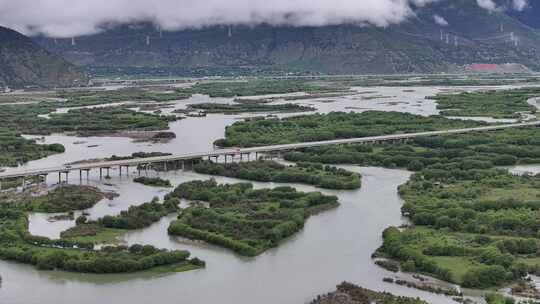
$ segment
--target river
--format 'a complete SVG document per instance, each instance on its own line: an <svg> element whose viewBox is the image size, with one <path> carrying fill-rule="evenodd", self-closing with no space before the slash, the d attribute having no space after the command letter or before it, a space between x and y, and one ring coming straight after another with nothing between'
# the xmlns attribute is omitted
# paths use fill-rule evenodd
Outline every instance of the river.
<svg viewBox="0 0 540 304"><path fill-rule="evenodd" d="M302 231L275 248L255 258L245 258L215 246L185 242L167 235L166 230L173 216L165 218L148 228L126 234L123 239L126 244L143 243L171 249L186 249L207 262L207 268L189 272L157 275L150 272L120 275L97 275L40 271L30 266L0 261L0 274L3 278L0 290L0 304L124 303L147 303L154 301L169 303L261 303L306 303L318 294L333 290L337 284L345 280L373 289L408 296L419 296L431 303L454 303L449 298L382 282L382 278L393 274L375 265L370 256L380 244L382 231L389 226L403 224L400 209L402 202L397 193L397 187L408 180L410 173L400 170L346 166L346 168L363 174L362 188L354 191L322 191L339 197L340 207L310 218ZM212 150L212 142L224 136L224 128L239 119L259 114L253 113L240 115L209 115L204 118L188 118L170 124L170 130L177 134L177 138L168 143L154 144L133 142L128 138L94 137L82 138L56 134L43 138L45 143L63 143L67 149L65 153L30 162L24 166L28 168L45 167L86 159L130 154L136 151L182 153ZM438 114L434 101L424 98L449 89L430 87L387 88L357 88L354 95L315 100L302 100L297 103L314 105L318 112L382 110L407 112L424 115ZM169 190L149 187L134 183L127 176L120 178L116 172L111 171L112 180L98 181L95 171L88 182L104 190L117 192L120 196L111 200L105 199L87 211L93 219L108 214L116 214L132 205L142 204L155 196L163 197ZM33 214L30 218L30 230L33 234L57 237L61 231L74 225L73 221L47 222L49 215ZM190 172L160 173L175 184L209 177ZM232 99L216 99L201 95L196 95L189 99L176 102L168 112L195 102L230 102ZM319 190L313 187L302 185L292 185L303 191ZM256 187L274 187L273 183L254 183ZM217 177L219 182L235 182L239 180ZM72 173L70 181L78 184L78 176ZM51 175L47 181L50 185L57 181Z"/></svg>
<svg viewBox="0 0 540 304"><path fill-rule="evenodd" d="M403 223L400 211L401 200L397 194L396 187L408 180L410 173L405 171L351 166L346 168L363 174L363 189L352 191L324 191L325 193L338 195L341 205L335 209L310 218L302 231L279 246L255 258L245 258L211 245L185 243L166 234L168 223L175 217L168 217L146 229L128 233L125 237L127 244L146 243L165 248L187 249L207 262L207 269L181 273L154 275L150 273L140 273L124 275L96 275L43 271L38 271L30 266L4 262L0 262L0 272L3 278L0 294L0 303L12 304L55 303L148 303L152 301L191 303L305 303L320 293L332 290L337 283L346 280L377 290L385 290L406 296L420 296L432 303L452 303L451 299L382 282L382 277L394 275L373 264L370 256L381 243L381 233L386 227ZM145 197L140 197L141 191L131 191L132 187L117 187L121 197L116 200L135 203L163 193L158 189L139 186L147 189ZM208 178L192 172L166 174L176 184L193 179ZM298 189L306 191L316 190L313 186L293 185ZM273 183L255 183L255 187L274 187ZM219 182L233 182L238 180L219 177ZM117 177L109 182L116 184L123 184Z"/></svg>

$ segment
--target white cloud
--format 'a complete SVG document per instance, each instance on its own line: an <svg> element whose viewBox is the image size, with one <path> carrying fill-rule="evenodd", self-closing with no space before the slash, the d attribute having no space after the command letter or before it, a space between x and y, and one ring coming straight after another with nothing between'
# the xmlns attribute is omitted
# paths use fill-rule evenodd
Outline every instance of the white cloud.
<svg viewBox="0 0 540 304"><path fill-rule="evenodd" d="M448 26L449 24L447 20L443 17L439 15L434 15L433 17L436 24L437 24L441 26Z"/></svg>
<svg viewBox="0 0 540 304"><path fill-rule="evenodd" d="M515 10L522 11L528 6L528 0L513 0L513 7Z"/></svg>
<svg viewBox="0 0 540 304"><path fill-rule="evenodd" d="M151 21L169 30L193 27L200 27L219 24L255 24L262 23L318 26L322 25L346 23L360 23L381 26L398 23L413 15L411 5L422 6L434 0L266 0L125 0L0 0L0 24L13 28L28 34L41 33L57 37L67 37L94 33L100 31L103 24Z"/></svg>
<svg viewBox="0 0 540 304"><path fill-rule="evenodd" d="M487 10L493 11L497 9L497 7L496 3L492 0L476 0L477 4L481 7Z"/></svg>
<svg viewBox="0 0 540 304"><path fill-rule="evenodd" d="M481 7L488 10L493 11L497 10L512 9L519 11L521 11L527 8L528 4L528 0L512 0L511 3L511 7L508 7L504 6L498 7L494 0L476 0L477 4Z"/></svg>
<svg viewBox="0 0 540 304"><path fill-rule="evenodd" d="M167 30L174 30L186 28L194 28L222 24L244 24L251 25L266 23L274 25L317 26L347 23L368 24L378 26L385 26L399 23L414 15L413 9L437 1L454 1L452 0L0 0L0 25L10 27L27 34L43 34L55 37L68 37L95 33L101 31L104 25L151 21ZM495 0L476 0L479 6L489 10L498 10ZM512 0L513 8L521 10L527 7L527 0ZM442 25L448 22L441 17L434 16L436 22Z"/></svg>

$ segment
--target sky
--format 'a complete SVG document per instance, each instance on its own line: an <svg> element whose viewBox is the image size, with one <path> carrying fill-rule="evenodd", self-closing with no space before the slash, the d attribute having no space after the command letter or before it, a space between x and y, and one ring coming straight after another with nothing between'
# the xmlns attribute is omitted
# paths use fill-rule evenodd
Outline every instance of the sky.
<svg viewBox="0 0 540 304"><path fill-rule="evenodd" d="M119 24L147 21L152 22L165 30L174 30L224 24L254 24L267 23L275 25L317 26L349 23L368 24L381 27L399 23L415 15L412 7L425 5L438 0L0 0L0 25L12 28L28 35L44 34L48 36L61 38L92 34L103 30L104 25ZM491 0L476 0L478 5L488 10L501 9ZM512 0L512 9L523 10L527 5L527 0ZM442 24L446 22L442 16L437 15L433 17L436 22Z"/></svg>

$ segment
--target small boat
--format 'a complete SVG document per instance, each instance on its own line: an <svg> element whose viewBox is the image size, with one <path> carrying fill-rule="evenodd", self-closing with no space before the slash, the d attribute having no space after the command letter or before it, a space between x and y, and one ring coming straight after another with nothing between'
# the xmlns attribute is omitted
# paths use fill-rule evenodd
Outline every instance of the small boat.
<svg viewBox="0 0 540 304"><path fill-rule="evenodd" d="M99 147L99 145L88 145L90 146L86 146L89 148Z"/></svg>

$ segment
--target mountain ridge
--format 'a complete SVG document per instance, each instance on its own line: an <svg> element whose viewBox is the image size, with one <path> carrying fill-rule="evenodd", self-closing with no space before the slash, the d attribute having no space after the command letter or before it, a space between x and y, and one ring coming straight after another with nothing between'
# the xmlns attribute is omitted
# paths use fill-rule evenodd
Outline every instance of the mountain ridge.
<svg viewBox="0 0 540 304"><path fill-rule="evenodd" d="M415 16L404 22L384 28L346 24L337 26L305 27L259 25L255 26L217 26L179 31L161 32L150 24L134 24L115 27L98 34L75 38L74 45L71 39L56 40L44 37L35 37L35 41L52 52L62 55L69 61L80 66L103 67L146 67L160 68L181 67L190 69L213 68L264 68L291 71L328 73L387 73L448 72L473 63L488 63L492 64L519 63L536 70L540 70L540 36L533 15L540 13L538 4L523 12L509 11L488 11L467 0L442 0L415 9ZM435 21L436 14L449 24L443 27ZM508 0L500 0L498 4L505 5Z"/></svg>
<svg viewBox="0 0 540 304"><path fill-rule="evenodd" d="M29 38L13 30L0 26L0 87L17 87L31 86L48 87L63 86L84 85L87 81L87 76L76 67L69 63L59 56L52 53L44 49Z"/></svg>

